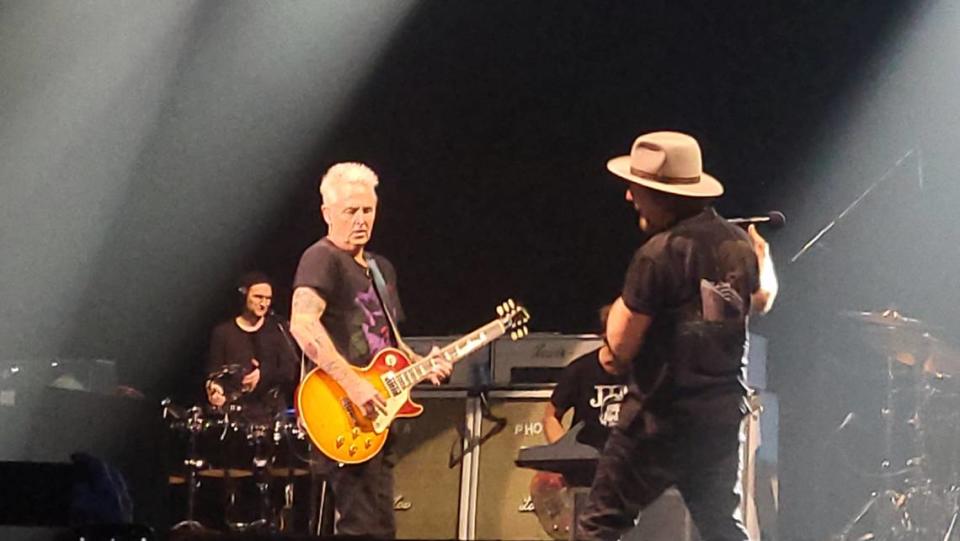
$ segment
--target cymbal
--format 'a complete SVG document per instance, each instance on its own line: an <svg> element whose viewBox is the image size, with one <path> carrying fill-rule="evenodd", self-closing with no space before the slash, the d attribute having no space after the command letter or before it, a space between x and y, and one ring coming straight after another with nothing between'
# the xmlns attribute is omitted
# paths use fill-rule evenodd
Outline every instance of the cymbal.
<svg viewBox="0 0 960 541"><path fill-rule="evenodd" d="M902 329L919 330L930 329L930 327L920 320L908 317L893 309L887 309L882 311L849 311L841 312L842 315L864 324L872 326L878 326L897 329Z"/></svg>
<svg viewBox="0 0 960 541"><path fill-rule="evenodd" d="M884 327L876 326L863 329L861 335L864 341L879 352L897 358L901 363L911 365L915 364L917 359L924 359L930 354L933 338L929 333L913 329L906 329L902 327Z"/></svg>
<svg viewBox="0 0 960 541"><path fill-rule="evenodd" d="M863 324L862 335L865 342L881 353L905 365L912 366L920 365L926 373L937 376L960 375L960 348L934 336L929 332L935 328L917 319L908 317L892 309L878 312L865 312L853 311L843 312L843 315Z"/></svg>
<svg viewBox="0 0 960 541"><path fill-rule="evenodd" d="M929 373L939 376L955 376L960 375L960 350L957 346L939 339L933 338L932 341L931 354L924 364L924 370Z"/></svg>
<svg viewBox="0 0 960 541"><path fill-rule="evenodd" d="M918 361L922 362L930 355L932 338L928 332L925 324L917 319L906 316L891 308L880 311L848 311L841 314L860 324L861 336L865 342L879 352L905 365L912 366L916 365Z"/></svg>

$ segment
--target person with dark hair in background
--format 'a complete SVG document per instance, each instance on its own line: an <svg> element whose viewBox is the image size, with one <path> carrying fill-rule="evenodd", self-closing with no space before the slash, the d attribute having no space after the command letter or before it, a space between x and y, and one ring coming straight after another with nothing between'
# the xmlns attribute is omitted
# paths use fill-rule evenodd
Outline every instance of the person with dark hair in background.
<svg viewBox="0 0 960 541"><path fill-rule="evenodd" d="M238 315L216 326L211 334L207 371L206 391L208 402L217 408L228 404L240 406L243 417L256 422L268 421L291 401L293 390L298 380L299 365L297 356L283 335L282 322L270 315L273 290L269 277L256 271L244 275L239 282L238 291L243 297L243 307Z"/></svg>
<svg viewBox="0 0 960 541"><path fill-rule="evenodd" d="M572 407L573 417L570 426L583 425L576 437L578 442L602 450L611 430L618 422L621 404L627 393L629 378L629 368L616 364L608 346L605 341L600 347L576 358L563 368L550 398L544 406L543 425L545 438L552 444L561 439L568 432L561 422L564 416ZM535 512L549 534L558 524L559 509L573 509L573 493L569 488L589 486L593 479L594 467L570 468L562 474L539 470L530 481L530 494L534 502ZM599 310L600 333L604 333L610 306L606 305ZM569 527L569 523L563 523L563 527Z"/></svg>
<svg viewBox="0 0 960 541"><path fill-rule="evenodd" d="M566 412L573 408L572 426L582 421L585 426L578 435L578 441L602 450L612 427L618 422L621 403L626 394L629 379L628 368L617 364L605 342L601 347L570 362L562 371L550 399L546 404L543 419L544 433L549 443L554 443L567 432L561 423ZM600 323L605 331L610 304L599 309Z"/></svg>
<svg viewBox="0 0 960 541"><path fill-rule="evenodd" d="M748 233L719 216L710 203L724 192L721 183L703 171L699 143L688 135L675 132L654 132L637 137L629 155L609 160L608 169L628 182L626 196L638 214L638 226L648 237L636 252L627 271L621 296L613 303L604 334L615 364L631 368L630 390L621 407L619 421L603 449L586 507L580 517L578 539L613 540L632 527L637 514L673 485L680 491L704 541L740 541L748 538L740 517L740 450L742 421L747 410L745 377L748 314L769 311L778 288L766 241L751 227Z"/></svg>

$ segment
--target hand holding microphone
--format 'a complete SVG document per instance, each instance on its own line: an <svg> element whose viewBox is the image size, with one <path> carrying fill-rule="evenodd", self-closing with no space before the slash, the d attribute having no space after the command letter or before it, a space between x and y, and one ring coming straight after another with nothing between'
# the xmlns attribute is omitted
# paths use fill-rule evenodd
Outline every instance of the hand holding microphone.
<svg viewBox="0 0 960 541"><path fill-rule="evenodd" d="M775 229L779 229L785 225L785 217L782 212L774 210L760 216L745 217L729 218L727 221L734 224L751 226L749 225L763 224Z"/></svg>

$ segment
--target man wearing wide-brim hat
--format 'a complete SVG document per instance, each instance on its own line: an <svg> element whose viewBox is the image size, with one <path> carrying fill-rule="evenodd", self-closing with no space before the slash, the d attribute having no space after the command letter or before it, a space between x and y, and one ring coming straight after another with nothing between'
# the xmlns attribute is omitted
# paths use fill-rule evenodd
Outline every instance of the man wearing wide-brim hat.
<svg viewBox="0 0 960 541"><path fill-rule="evenodd" d="M602 455L586 509L580 517L580 539L616 539L631 526L639 511L656 499L665 489L675 485L682 493L703 540L743 540L748 538L739 515L740 426L746 410L745 364L748 314L769 311L777 289L767 244L752 226L748 233L717 215L711 202L723 193L722 183L703 171L699 143L691 136L675 132L654 132L637 137L628 155L609 160L607 169L627 182L626 199L633 204L639 218L639 226L648 236L629 264L621 296L613 303L605 336L617 362L633 369L629 394L622 407L618 426L613 430Z"/></svg>

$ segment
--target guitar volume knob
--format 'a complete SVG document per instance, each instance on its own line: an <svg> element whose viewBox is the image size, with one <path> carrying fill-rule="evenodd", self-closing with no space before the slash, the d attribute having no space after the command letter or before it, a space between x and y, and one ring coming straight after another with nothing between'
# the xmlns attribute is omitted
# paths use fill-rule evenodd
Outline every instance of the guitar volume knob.
<svg viewBox="0 0 960 541"><path fill-rule="evenodd" d="M357 446L353 445L351 445L348 449L348 451L351 456L356 454L358 450Z"/></svg>
<svg viewBox="0 0 960 541"><path fill-rule="evenodd" d="M345 442L345 438L343 435L339 435L336 439L336 445L338 448L342 446Z"/></svg>
<svg viewBox="0 0 960 541"><path fill-rule="evenodd" d="M365 448L369 449L373 444L373 443L372 439L368 438L364 441Z"/></svg>
<svg viewBox="0 0 960 541"><path fill-rule="evenodd" d="M360 433L360 429L356 427L354 427L351 432L353 437L355 438L359 437Z"/></svg>

